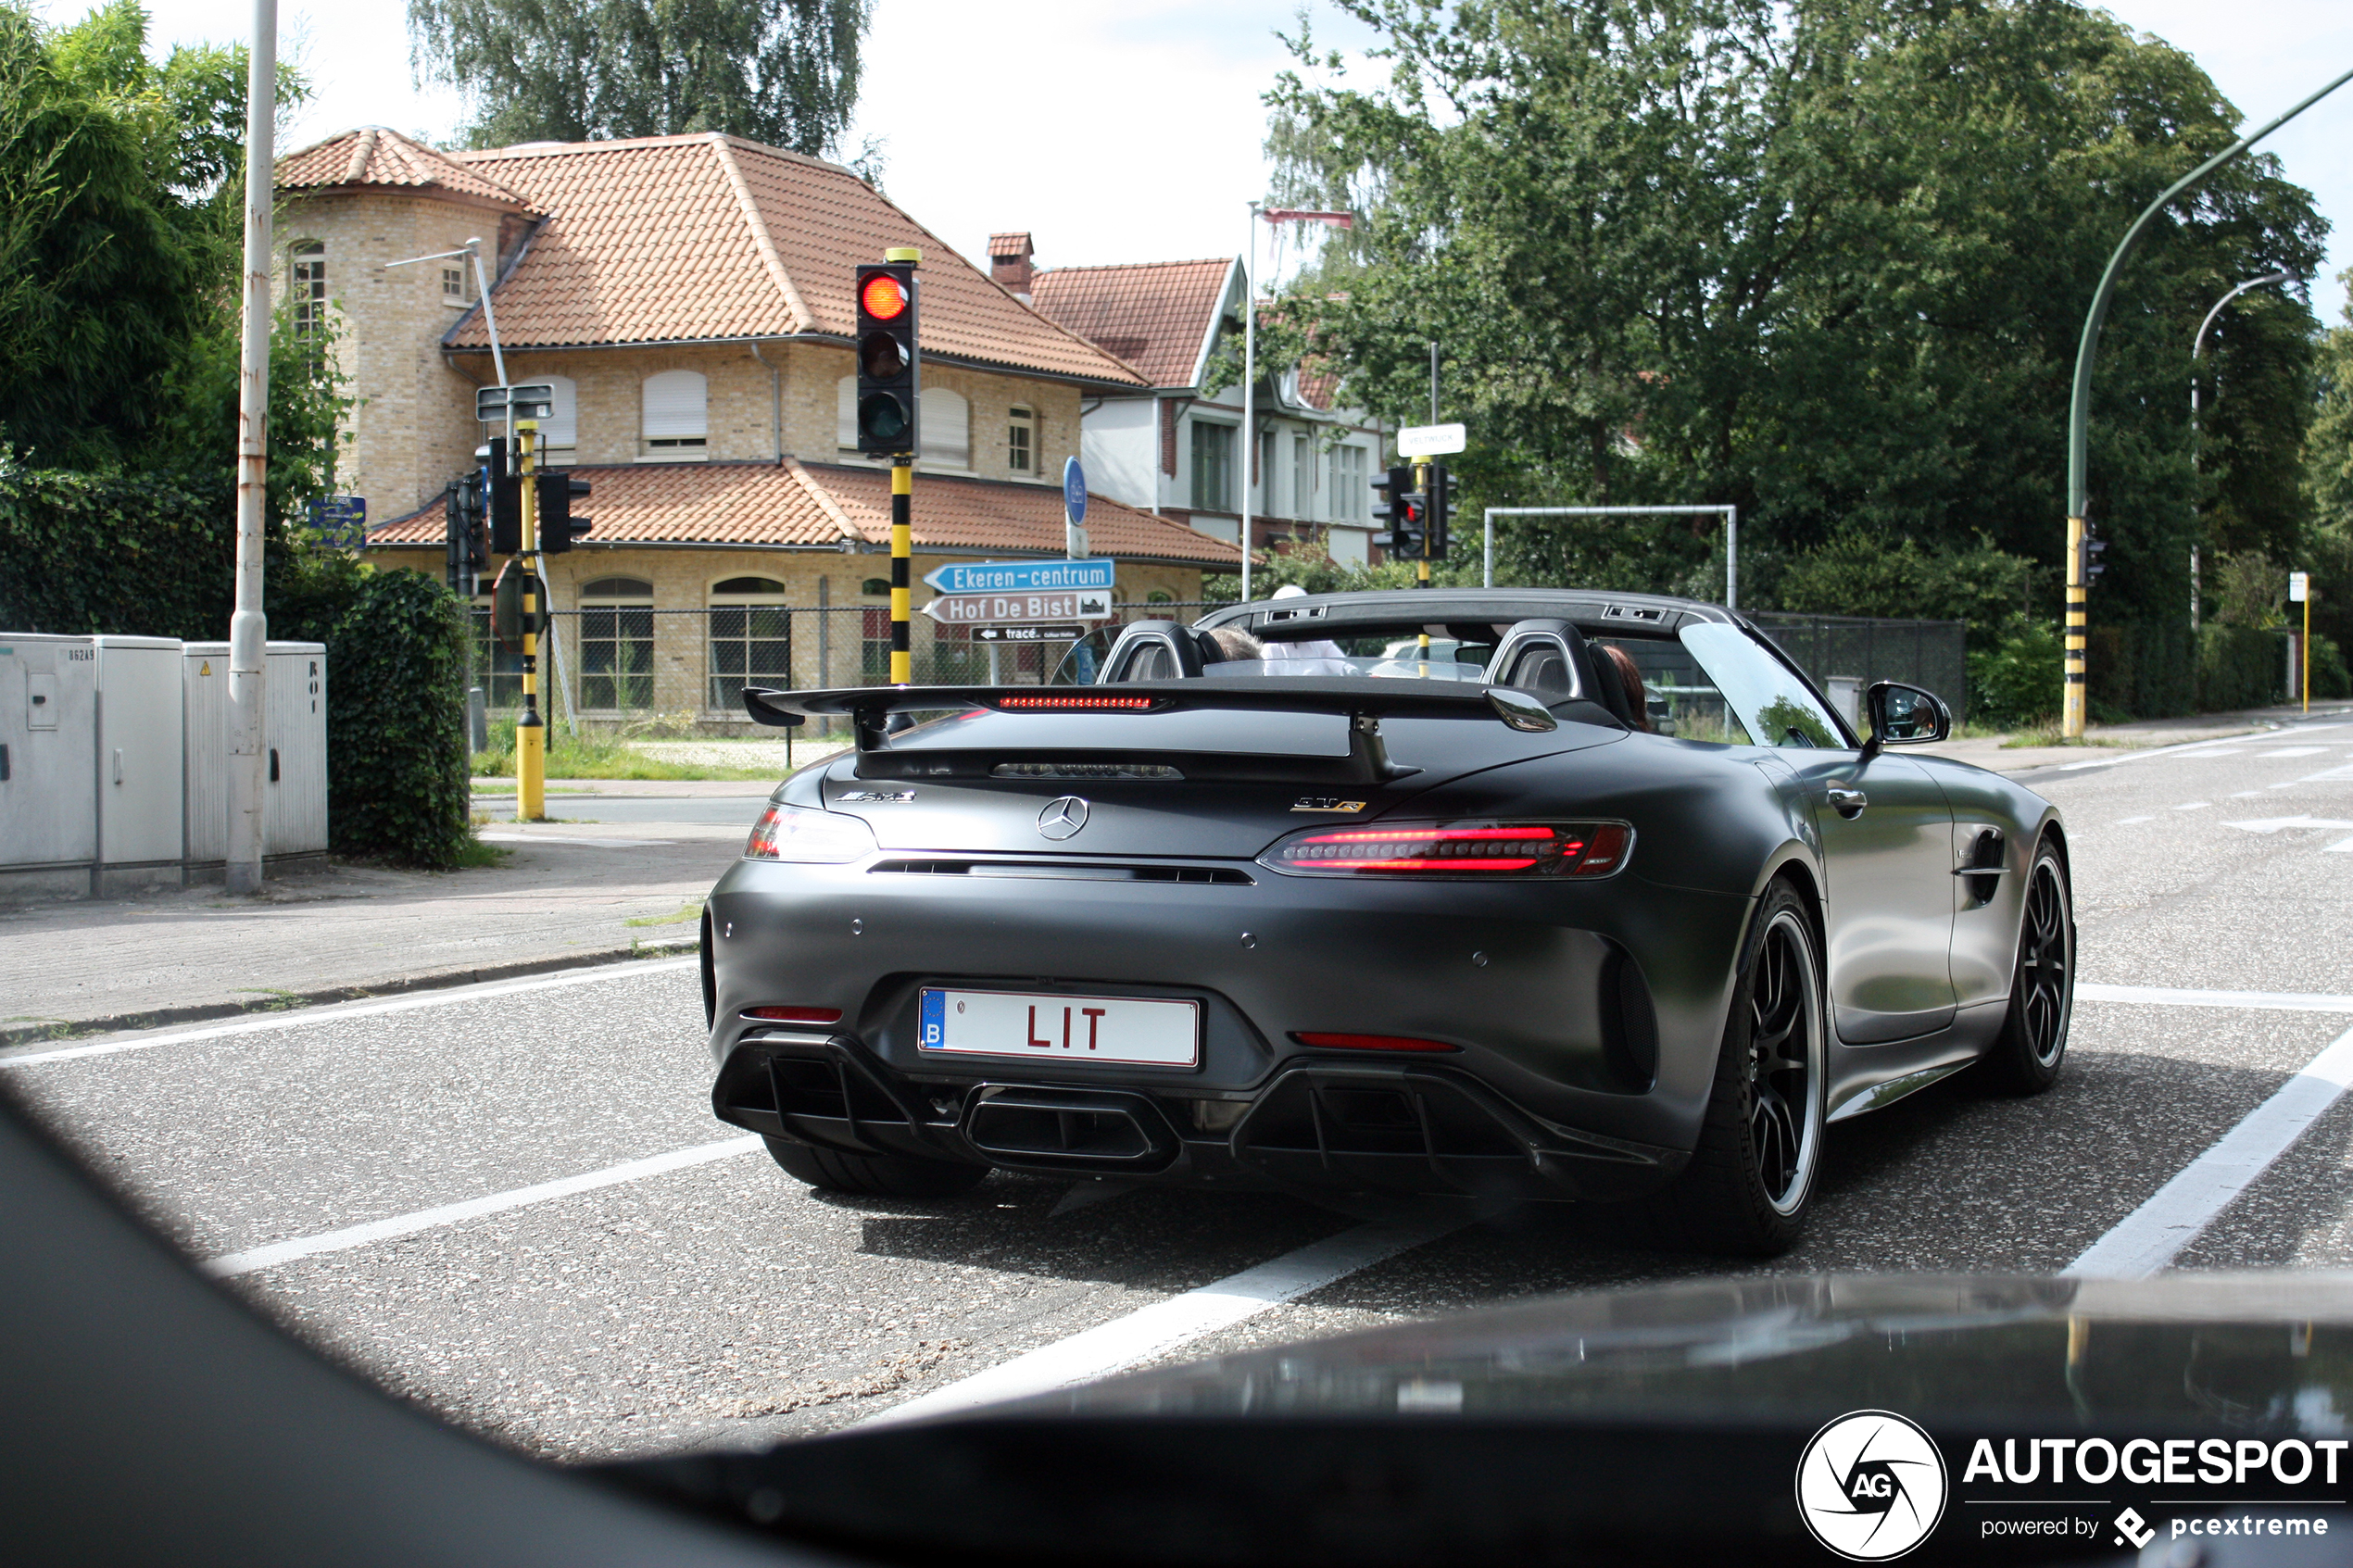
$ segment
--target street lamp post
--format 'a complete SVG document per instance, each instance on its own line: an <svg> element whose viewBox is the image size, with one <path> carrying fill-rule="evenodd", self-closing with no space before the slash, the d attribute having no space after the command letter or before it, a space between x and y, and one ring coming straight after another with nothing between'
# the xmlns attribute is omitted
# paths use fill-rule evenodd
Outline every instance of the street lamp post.
<svg viewBox="0 0 2353 1568"><path fill-rule="evenodd" d="M2196 370L2208 332L2223 309L2239 295L2259 287L2296 281L2294 272L2280 271L2241 282L2217 300L2203 320L2194 340L2190 395L2193 476L2195 480L2202 449L2201 409L2201 389ZM2201 538L2190 546L2191 587L2190 618L2194 637L2199 628L2201 607ZM2193 516L2199 512L2194 492ZM2196 672L2196 652L2193 648L2192 668Z"/></svg>
<svg viewBox="0 0 2353 1568"><path fill-rule="evenodd" d="M2163 192L2133 223L2107 264L2088 311L2075 365L2070 408L2068 498L2066 549L2067 601L2065 671L2062 696L2062 733L2069 738L2082 737L2085 715L2085 590L2081 548L2088 500L2088 420L2091 374L2099 337L2120 269L2145 231L2168 204L2246 151L2253 144L2352 78L2350 69L2271 121L2204 162Z"/></svg>
<svg viewBox="0 0 2353 1568"><path fill-rule="evenodd" d="M269 405L277 0L253 0L246 109L246 144L236 498L237 533L228 681L225 887L232 896L259 893L264 876L265 725L267 622L263 599L264 527L267 495L267 413Z"/></svg>

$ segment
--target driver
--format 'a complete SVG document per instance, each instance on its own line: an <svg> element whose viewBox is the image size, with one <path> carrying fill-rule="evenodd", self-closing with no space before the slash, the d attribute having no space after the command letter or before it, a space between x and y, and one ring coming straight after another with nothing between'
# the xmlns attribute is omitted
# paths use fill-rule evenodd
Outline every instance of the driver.
<svg viewBox="0 0 2353 1568"><path fill-rule="evenodd" d="M1652 732L1654 728L1648 713L1646 693L1639 667L1625 648L1614 643L1596 644L1611 671L1603 674L1604 680L1613 672L1620 682L1634 727L1644 732Z"/></svg>

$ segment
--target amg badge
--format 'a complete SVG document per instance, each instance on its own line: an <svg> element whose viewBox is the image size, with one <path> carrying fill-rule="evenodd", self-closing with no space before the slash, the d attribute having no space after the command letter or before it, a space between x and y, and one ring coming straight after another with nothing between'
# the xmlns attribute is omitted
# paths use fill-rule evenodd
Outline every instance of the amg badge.
<svg viewBox="0 0 2353 1568"><path fill-rule="evenodd" d="M912 789L899 790L853 790L845 792L836 797L837 803L901 803L914 800L917 793Z"/></svg>
<svg viewBox="0 0 2353 1568"><path fill-rule="evenodd" d="M1351 800L1333 797L1305 797L1298 799L1290 809L1296 812L1321 812L1353 813L1362 811L1367 802L1361 800Z"/></svg>

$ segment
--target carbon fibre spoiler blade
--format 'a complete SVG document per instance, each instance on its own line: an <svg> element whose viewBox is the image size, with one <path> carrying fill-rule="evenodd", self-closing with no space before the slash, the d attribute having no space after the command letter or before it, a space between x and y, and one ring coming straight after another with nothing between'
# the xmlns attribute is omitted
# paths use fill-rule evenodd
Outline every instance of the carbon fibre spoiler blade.
<svg viewBox="0 0 2353 1568"><path fill-rule="evenodd" d="M935 749L902 754L908 768L893 766L887 721L895 713L966 711L1099 716L1114 724L1129 716L1185 710L1329 714L1348 719L1349 756L1326 759L1188 753L1189 765L1223 777L1370 784L1419 771L1389 760L1378 731L1382 717L1488 719L1530 734L1554 731L1558 721L1538 699L1506 688L1431 680L1269 677L1246 681L1178 680L1066 687L964 685L846 688L802 692L746 688L744 701L748 714L762 724L792 726L812 718L849 717L855 730L860 778L901 776L910 768L934 773L953 769L957 753ZM1107 725L1101 741L1055 752L1072 761L1104 761L1154 752L1147 736L1126 737Z"/></svg>

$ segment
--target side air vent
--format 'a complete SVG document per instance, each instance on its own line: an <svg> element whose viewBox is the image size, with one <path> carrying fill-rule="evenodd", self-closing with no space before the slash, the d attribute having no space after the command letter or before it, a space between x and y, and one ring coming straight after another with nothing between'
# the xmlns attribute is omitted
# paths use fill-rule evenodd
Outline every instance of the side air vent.
<svg viewBox="0 0 2353 1568"><path fill-rule="evenodd" d="M1639 966L1625 950L1613 947L1602 966L1599 980L1598 1010L1601 1022L1604 1058L1617 1086L1629 1093L1646 1093L1655 1082L1659 1053L1655 1010L1650 991Z"/></svg>

